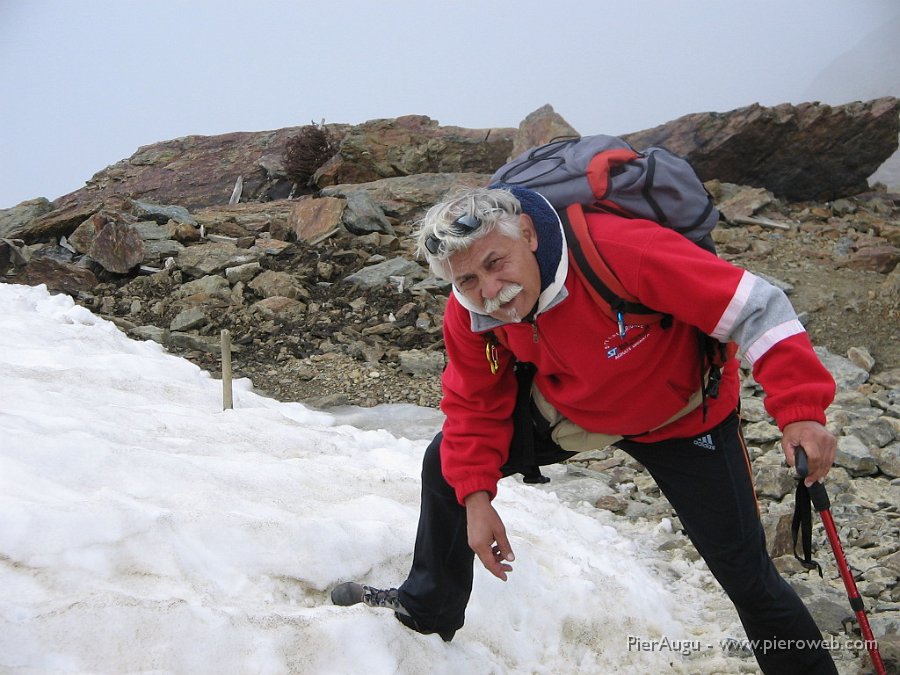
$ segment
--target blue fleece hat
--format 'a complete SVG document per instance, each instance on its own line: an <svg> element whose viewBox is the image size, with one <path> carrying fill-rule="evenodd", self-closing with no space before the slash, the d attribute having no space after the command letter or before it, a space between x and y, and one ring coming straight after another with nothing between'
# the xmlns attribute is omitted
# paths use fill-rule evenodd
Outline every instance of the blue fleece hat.
<svg viewBox="0 0 900 675"><path fill-rule="evenodd" d="M520 201L523 212L532 219L537 233L538 247L535 253L539 265L541 280L541 291L545 290L554 280L558 263L562 255L562 240L561 221L556 211L544 197L537 192L520 186L497 182L490 185L489 189L503 189L508 191Z"/></svg>

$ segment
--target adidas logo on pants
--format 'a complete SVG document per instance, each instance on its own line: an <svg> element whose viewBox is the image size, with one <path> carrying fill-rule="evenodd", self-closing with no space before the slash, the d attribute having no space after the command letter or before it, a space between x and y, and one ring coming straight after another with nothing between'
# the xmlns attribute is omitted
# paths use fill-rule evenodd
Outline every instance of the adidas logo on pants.
<svg viewBox="0 0 900 675"><path fill-rule="evenodd" d="M700 437L696 438L693 442L694 445L711 450L717 450L711 435L707 433L707 435Z"/></svg>

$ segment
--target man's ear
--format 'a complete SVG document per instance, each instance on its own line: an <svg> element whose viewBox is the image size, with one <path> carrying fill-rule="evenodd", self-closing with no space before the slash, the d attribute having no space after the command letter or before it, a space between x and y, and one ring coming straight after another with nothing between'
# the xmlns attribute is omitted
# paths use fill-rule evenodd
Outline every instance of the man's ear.
<svg viewBox="0 0 900 675"><path fill-rule="evenodd" d="M532 219L528 214L522 213L520 216L519 225L524 239L529 245L531 251L534 252L538 249L538 242L536 230Z"/></svg>

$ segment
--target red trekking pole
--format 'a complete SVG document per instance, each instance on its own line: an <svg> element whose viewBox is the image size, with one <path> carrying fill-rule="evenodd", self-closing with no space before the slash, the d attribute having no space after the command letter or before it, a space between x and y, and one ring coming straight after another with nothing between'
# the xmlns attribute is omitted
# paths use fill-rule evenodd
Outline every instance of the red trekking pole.
<svg viewBox="0 0 900 675"><path fill-rule="evenodd" d="M807 488L809 497L815 510L819 513L836 560L839 572L847 592L850 605L856 614L857 620L874 668L877 675L886 675L886 671L875 639L869 624L862 600L847 562L830 509L830 501L823 483L817 482ZM795 456L795 468L802 482L808 474L808 460L803 447L798 447Z"/></svg>

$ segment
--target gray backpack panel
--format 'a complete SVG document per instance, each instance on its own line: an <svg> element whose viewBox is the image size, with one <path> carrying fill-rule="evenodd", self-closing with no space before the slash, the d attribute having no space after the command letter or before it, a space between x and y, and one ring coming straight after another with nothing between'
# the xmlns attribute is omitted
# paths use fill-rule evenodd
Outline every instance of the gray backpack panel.
<svg viewBox="0 0 900 675"><path fill-rule="evenodd" d="M677 231L692 241L712 250L711 232L720 216L711 197L688 161L661 147L652 147L638 153L620 138L602 135L562 139L528 150L501 167L492 177L492 182L523 186L539 192L559 211L574 203L626 216L652 220Z"/></svg>

